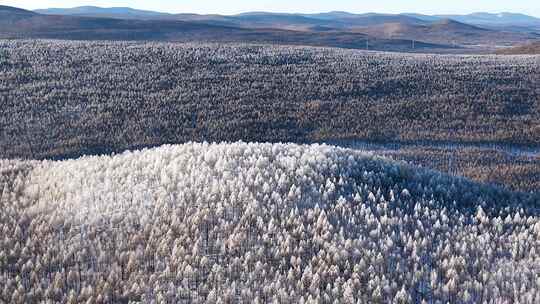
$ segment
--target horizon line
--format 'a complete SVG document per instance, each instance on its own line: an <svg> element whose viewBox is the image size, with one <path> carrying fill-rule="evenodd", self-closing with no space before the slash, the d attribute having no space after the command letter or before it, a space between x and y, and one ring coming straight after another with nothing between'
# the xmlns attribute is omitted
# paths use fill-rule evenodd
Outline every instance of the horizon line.
<svg viewBox="0 0 540 304"><path fill-rule="evenodd" d="M342 10L319 11L305 12L293 11L295 12L285 11L257 10L252 10L240 11L228 14L229 13L201 12L177 12L157 10L156 9L138 8L130 6L106 6L84 5L83 6L63 7L53 7L30 9L19 7L30 11L34 11L56 9L71 9L88 7L105 9L120 8L124 8L166 14L185 14L208 15L213 15L232 16L241 14L252 13L286 14L295 15L320 14L329 13L344 13L360 15L367 14L396 15L415 14L429 16L448 16L452 15L463 16L477 14L491 14L495 15L500 14L520 14L540 19L540 16L535 16L537 15L522 12L510 11L474 11L467 13L427 13L409 12L391 13L385 12L383 13L375 11L357 12Z"/></svg>

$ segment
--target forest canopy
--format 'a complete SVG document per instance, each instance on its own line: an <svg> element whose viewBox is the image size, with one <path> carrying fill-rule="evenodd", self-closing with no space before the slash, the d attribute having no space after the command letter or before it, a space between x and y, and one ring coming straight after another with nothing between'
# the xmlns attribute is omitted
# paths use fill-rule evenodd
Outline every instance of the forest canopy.
<svg viewBox="0 0 540 304"><path fill-rule="evenodd" d="M50 158L116 152L137 148L192 141L314 142L341 139L358 139L396 141L453 141L540 145L540 56L496 56L420 55L323 48L240 44L89 42L35 41L0 41L0 158Z"/></svg>
<svg viewBox="0 0 540 304"><path fill-rule="evenodd" d="M540 244L539 197L516 193L392 161L368 153L322 145L248 144L239 142L230 144L189 143L107 156L91 156L65 161L0 161L0 303L124 303L141 301L145 303L375 303L462 303L505 302L536 303L540 302L539 257Z"/></svg>

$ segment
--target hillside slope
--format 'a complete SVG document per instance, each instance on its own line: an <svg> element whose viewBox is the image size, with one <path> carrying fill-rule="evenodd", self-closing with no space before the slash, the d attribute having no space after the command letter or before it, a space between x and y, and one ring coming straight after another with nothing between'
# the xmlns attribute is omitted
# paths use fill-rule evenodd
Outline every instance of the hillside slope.
<svg viewBox="0 0 540 304"><path fill-rule="evenodd" d="M325 146L302 146L287 144L187 144L126 153L114 156L89 157L61 162L32 162L0 161L0 230L5 232L0 243L0 302L25 303L44 301L73 302L101 301L117 303L131 301L176 303L181 301L214 303L218 299L228 301L297 303L306 301L351 303L364 302L415 302L428 301L457 302L508 301L533 302L540 297L537 278L540 261L537 251L540 245L539 201L534 198L489 187L388 161L369 154Z"/></svg>
<svg viewBox="0 0 540 304"><path fill-rule="evenodd" d="M540 145L540 92L538 88L540 62L536 56L449 56L396 54L324 48L269 46L242 44L205 44L14 41L0 43L0 156L8 158L33 158L60 157L121 151L138 147L191 141L280 141L303 142L351 139L398 141L423 141L505 142L511 144Z"/></svg>

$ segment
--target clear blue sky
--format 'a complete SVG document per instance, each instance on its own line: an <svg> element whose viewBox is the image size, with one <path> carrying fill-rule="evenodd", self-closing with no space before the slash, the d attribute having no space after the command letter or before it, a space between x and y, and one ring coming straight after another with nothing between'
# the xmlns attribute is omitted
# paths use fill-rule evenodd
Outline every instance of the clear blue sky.
<svg viewBox="0 0 540 304"><path fill-rule="evenodd" d="M107 7L116 6L126 6L135 8L178 13L186 12L199 13L209 13L232 14L248 11L297 12L320 12L338 10L360 13L367 12L395 13L412 12L431 14L439 14L468 13L480 11L491 12L518 12L540 17L540 0L534 0L370 0L366 1L356 0L176 0L77 0L0 0L0 4L30 9L57 7L70 7L88 5Z"/></svg>

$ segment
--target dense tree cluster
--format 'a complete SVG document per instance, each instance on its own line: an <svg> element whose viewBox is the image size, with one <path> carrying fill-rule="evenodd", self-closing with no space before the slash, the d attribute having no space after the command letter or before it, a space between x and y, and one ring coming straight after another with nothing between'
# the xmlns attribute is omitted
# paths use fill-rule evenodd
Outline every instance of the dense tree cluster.
<svg viewBox="0 0 540 304"><path fill-rule="evenodd" d="M536 56L456 56L399 54L323 48L226 44L35 41L0 41L0 158L39 158L126 150L132 148L193 141L248 141L267 142L290 141L299 143L344 138L398 140L444 140L540 144L540 58Z"/></svg>
<svg viewBox="0 0 540 304"><path fill-rule="evenodd" d="M530 194L516 193L392 161L367 153L321 145L265 144L194 144L190 143L106 156L91 156L65 161L0 161L0 302L13 303L450 303L540 303L540 200Z"/></svg>

